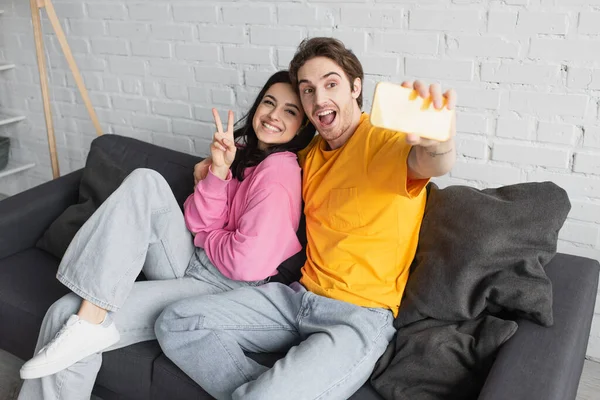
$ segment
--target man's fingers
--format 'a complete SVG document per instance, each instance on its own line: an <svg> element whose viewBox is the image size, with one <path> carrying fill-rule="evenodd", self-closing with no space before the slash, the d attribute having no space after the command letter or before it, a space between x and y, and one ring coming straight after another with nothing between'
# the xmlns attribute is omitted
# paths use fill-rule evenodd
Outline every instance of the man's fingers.
<svg viewBox="0 0 600 400"><path fill-rule="evenodd" d="M416 90L420 97L425 98L429 97L429 91L427 85L421 81L417 80L414 84L414 90Z"/></svg>
<svg viewBox="0 0 600 400"><path fill-rule="evenodd" d="M451 109L455 108L457 101L457 94L455 90L454 89L450 89L444 93L444 96L447 100L447 108L451 110Z"/></svg>
<svg viewBox="0 0 600 400"><path fill-rule="evenodd" d="M221 133L222 135L223 131L222 124L218 111L214 108L212 110L213 117L216 125L217 132Z"/></svg>
<svg viewBox="0 0 600 400"><path fill-rule="evenodd" d="M411 145L418 145L420 142L420 138L418 135L412 134L406 134L406 142Z"/></svg>
<svg viewBox="0 0 600 400"><path fill-rule="evenodd" d="M440 85L436 83L431 85L430 84L429 91L433 104L436 109L440 109L443 107L444 103L444 98L443 98Z"/></svg>

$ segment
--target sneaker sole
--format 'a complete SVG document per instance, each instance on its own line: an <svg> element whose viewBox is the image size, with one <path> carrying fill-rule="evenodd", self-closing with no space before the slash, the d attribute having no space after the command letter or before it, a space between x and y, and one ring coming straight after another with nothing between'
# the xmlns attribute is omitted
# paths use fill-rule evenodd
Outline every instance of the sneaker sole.
<svg viewBox="0 0 600 400"><path fill-rule="evenodd" d="M96 342L95 346L86 348L81 354L75 357L63 358L51 363L33 366L28 368L24 366L20 369L20 375L21 379L36 379L55 374L69 367L87 357L91 355L106 349L119 341L120 337L118 331L116 334L108 338L105 344L98 346Z"/></svg>

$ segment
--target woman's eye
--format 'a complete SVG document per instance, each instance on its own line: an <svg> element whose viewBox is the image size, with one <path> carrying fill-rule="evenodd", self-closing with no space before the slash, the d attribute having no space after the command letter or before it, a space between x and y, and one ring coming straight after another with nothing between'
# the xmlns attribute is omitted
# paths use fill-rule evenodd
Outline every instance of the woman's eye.
<svg viewBox="0 0 600 400"><path fill-rule="evenodd" d="M296 116L296 112L292 110L286 110L286 112L287 112L293 116Z"/></svg>
<svg viewBox="0 0 600 400"><path fill-rule="evenodd" d="M263 103L271 105L275 105L274 104L271 100L264 100L264 101Z"/></svg>

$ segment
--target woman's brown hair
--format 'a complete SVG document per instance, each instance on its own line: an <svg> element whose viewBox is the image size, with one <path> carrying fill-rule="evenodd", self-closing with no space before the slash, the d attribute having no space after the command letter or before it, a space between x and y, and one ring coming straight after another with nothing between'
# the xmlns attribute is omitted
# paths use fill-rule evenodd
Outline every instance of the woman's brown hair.
<svg viewBox="0 0 600 400"><path fill-rule="evenodd" d="M352 88L353 83L356 78L360 78L362 84L364 80L364 74L361 63L356 56L351 50L346 48L342 42L334 38L324 37L314 37L316 38L305 39L301 42L289 66L290 77L295 90L298 90L298 82L297 75L300 68L308 61L316 57L325 57L330 59L340 66L346 75ZM357 100L358 106L362 108L362 90Z"/></svg>

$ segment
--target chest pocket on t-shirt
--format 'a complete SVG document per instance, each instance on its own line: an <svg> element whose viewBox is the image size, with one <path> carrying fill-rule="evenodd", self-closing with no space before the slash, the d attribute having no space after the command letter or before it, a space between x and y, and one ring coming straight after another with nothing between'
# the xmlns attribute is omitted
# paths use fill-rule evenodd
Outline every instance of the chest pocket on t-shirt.
<svg viewBox="0 0 600 400"><path fill-rule="evenodd" d="M363 222L361 219L357 188L336 188L331 190L329 194L327 207L329 220L332 228L336 230L346 230L361 227L363 226Z"/></svg>

